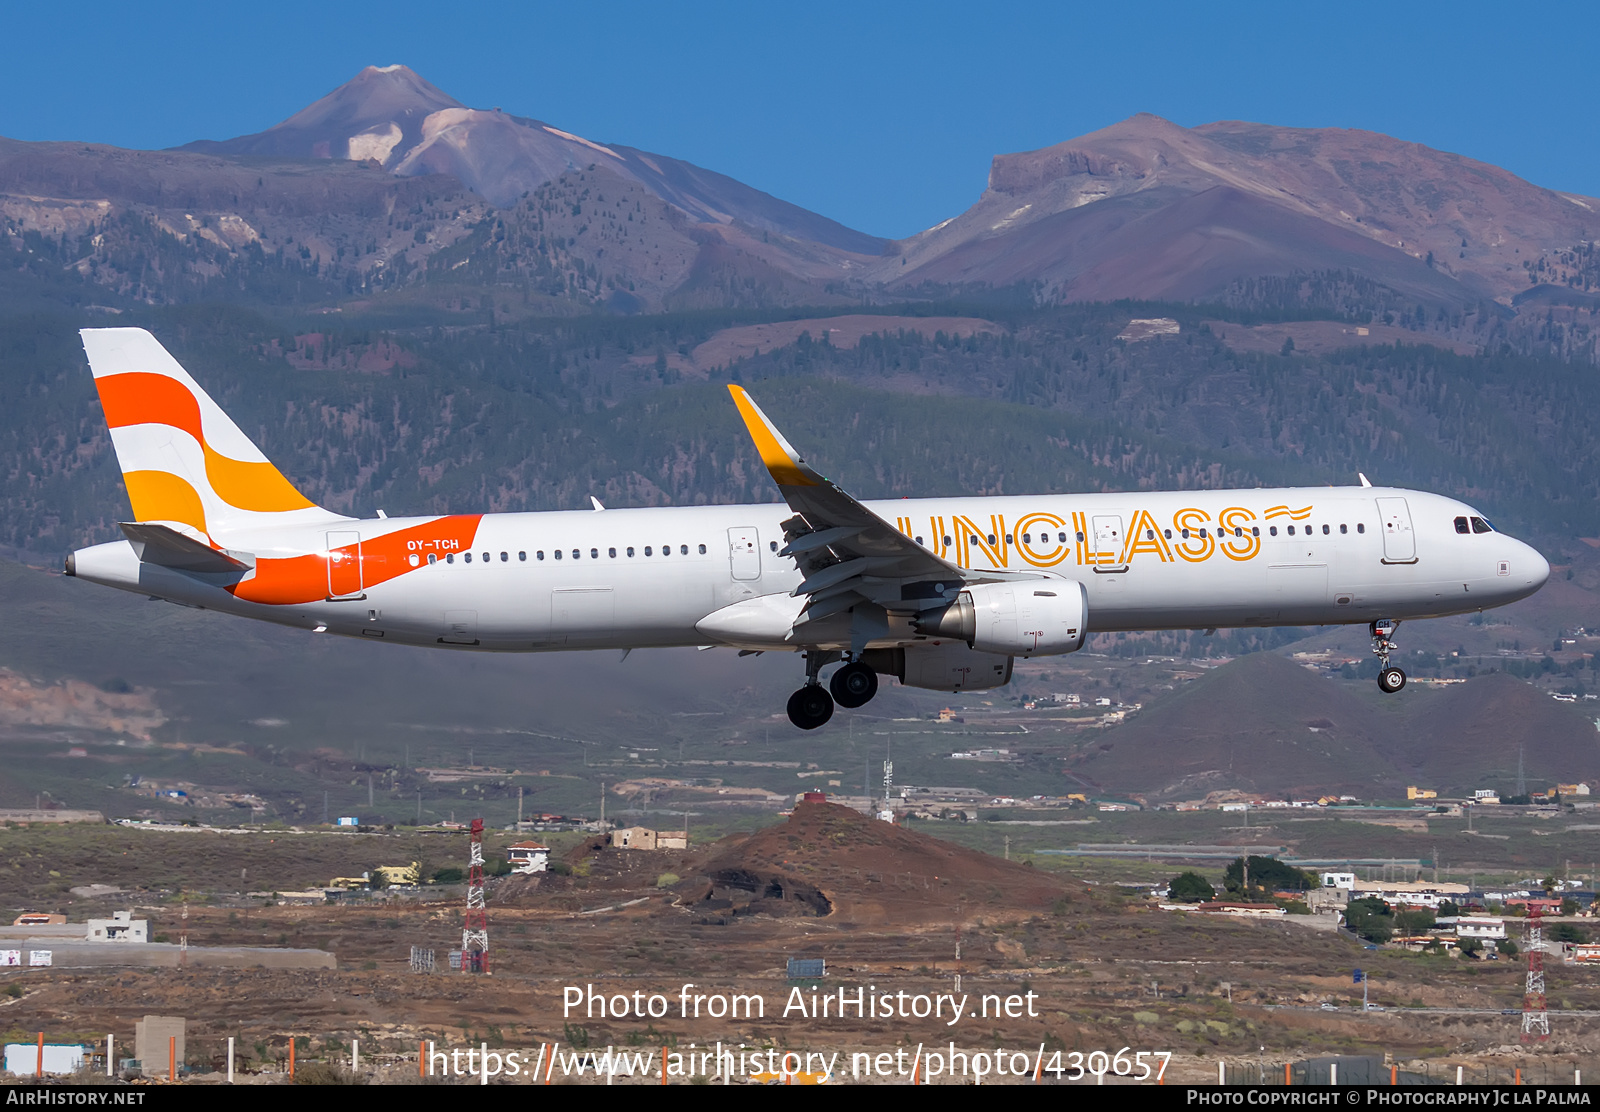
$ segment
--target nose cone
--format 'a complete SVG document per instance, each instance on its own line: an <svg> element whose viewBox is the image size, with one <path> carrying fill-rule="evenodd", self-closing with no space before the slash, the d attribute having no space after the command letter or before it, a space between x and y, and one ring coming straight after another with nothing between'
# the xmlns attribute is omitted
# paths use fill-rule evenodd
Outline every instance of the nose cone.
<svg viewBox="0 0 1600 1112"><path fill-rule="evenodd" d="M1526 597L1538 591L1548 580L1550 573L1550 564L1535 548L1520 541L1513 541L1513 550L1510 556L1511 577L1517 588L1517 597Z"/></svg>

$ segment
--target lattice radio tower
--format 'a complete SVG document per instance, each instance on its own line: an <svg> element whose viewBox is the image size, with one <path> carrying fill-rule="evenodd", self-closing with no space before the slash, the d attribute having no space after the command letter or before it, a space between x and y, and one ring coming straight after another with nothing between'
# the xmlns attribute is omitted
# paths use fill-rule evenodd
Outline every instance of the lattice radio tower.
<svg viewBox="0 0 1600 1112"><path fill-rule="evenodd" d="M486 907L484 887L482 843L483 819L477 818L472 821L466 910L462 939L461 968L463 972L488 973L488 940Z"/></svg>
<svg viewBox="0 0 1600 1112"><path fill-rule="evenodd" d="M1522 1041L1526 1042L1549 1039L1549 1029L1543 967L1542 923L1540 908L1531 904L1529 911L1526 945L1528 956L1525 993L1523 1007Z"/></svg>

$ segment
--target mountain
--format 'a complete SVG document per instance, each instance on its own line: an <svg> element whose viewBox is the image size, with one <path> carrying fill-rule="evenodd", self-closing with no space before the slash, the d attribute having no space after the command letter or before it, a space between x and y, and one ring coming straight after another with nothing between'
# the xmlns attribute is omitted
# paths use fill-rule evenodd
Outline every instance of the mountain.
<svg viewBox="0 0 1600 1112"><path fill-rule="evenodd" d="M1487 786L1507 793L1515 782L1519 745L1524 748L1525 775L1535 788L1600 778L1600 758L1592 710L1551 700L1547 692L1502 672L1489 673L1441 688L1415 687L1403 701L1374 703L1375 693L1331 680L1275 654L1259 653L1237 658L1149 706L1136 717L1112 729L1071 768L1076 774L1107 789L1159 799L1198 799L1212 791L1233 790L1296 798L1340 791L1365 798L1401 796L1407 784L1420 784L1454 796Z"/></svg>
<svg viewBox="0 0 1600 1112"><path fill-rule="evenodd" d="M968 211L899 243L873 237L684 160L584 137L537 119L463 104L404 66L373 67L266 131L154 153L72 143L0 143L0 232L26 251L52 250L83 284L138 301L243 300L257 304L324 307L406 289L451 312L495 306L496 317L552 316L600 308L629 313L739 307L841 306L971 295L1051 304L1125 299L1219 302L1247 311L1331 316L1443 333L1451 343L1595 360L1600 293L1599 200L1542 189L1496 167L1370 132L1220 122L1189 129L1147 114L1042 150L996 156L983 197Z"/></svg>
<svg viewBox="0 0 1600 1112"><path fill-rule="evenodd" d="M1213 671L1149 707L1127 723L1110 729L1072 770L1109 790L1145 793L1161 799L1198 799L1213 791L1231 789L1302 797L1336 791L1368 797L1393 795L1396 771L1385 749L1383 723L1350 690L1275 654L1259 653L1240 658Z"/></svg>
<svg viewBox="0 0 1600 1112"><path fill-rule="evenodd" d="M1037 283L1046 300L1213 299L1242 279L1323 271L1350 271L1430 303L1463 305L1486 299L1508 304L1534 286L1588 304L1587 291L1600 284L1591 243L1600 230L1600 199L1558 193L1523 181L1503 169L1372 132L1341 129L1295 129L1229 121L1188 129L1146 113L1042 150L996 156L984 195L964 213L900 244L901 257L878 264L871 275L892 286Z"/></svg>
<svg viewBox="0 0 1600 1112"><path fill-rule="evenodd" d="M568 173L602 165L620 177L633 180L698 223L715 225L744 224L751 228L863 255L881 255L887 241L861 233L721 175L684 161L623 146L594 142L540 121L490 109L472 109L451 98L405 66L366 67L357 77L265 132L222 141L196 141L179 149L213 154L374 161L399 177L447 173L498 207L507 209L527 193Z"/></svg>

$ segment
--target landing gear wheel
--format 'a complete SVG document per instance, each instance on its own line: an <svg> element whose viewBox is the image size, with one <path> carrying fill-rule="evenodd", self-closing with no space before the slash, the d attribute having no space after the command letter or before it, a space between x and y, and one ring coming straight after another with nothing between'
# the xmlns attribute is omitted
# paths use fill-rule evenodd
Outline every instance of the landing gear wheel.
<svg viewBox="0 0 1600 1112"><path fill-rule="evenodd" d="M853 662L838 669L832 677L829 686L833 698L839 706L849 709L854 709L863 706L874 697L878 689L878 680L876 672L861 662Z"/></svg>
<svg viewBox="0 0 1600 1112"><path fill-rule="evenodd" d="M788 715L792 723L803 730L812 730L820 727L830 720L834 711L834 701L820 685L809 684L794 692L787 704Z"/></svg>
<svg viewBox="0 0 1600 1112"><path fill-rule="evenodd" d="M1378 685L1381 691L1387 694L1392 694L1398 692L1405 686L1407 678L1403 670L1398 667L1386 667L1381 669L1378 678Z"/></svg>

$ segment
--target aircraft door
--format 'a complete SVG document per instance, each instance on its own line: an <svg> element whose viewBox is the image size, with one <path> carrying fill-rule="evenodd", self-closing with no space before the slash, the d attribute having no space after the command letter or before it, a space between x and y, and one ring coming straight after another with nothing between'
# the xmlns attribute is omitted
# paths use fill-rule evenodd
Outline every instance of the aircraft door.
<svg viewBox="0 0 1600 1112"><path fill-rule="evenodd" d="M331 531L326 534L328 557L327 567L328 581L328 597L333 598L352 598L361 596L363 589L361 546L359 531Z"/></svg>
<svg viewBox="0 0 1600 1112"><path fill-rule="evenodd" d="M1124 535L1122 517L1118 515L1096 515L1091 520L1092 531L1090 535L1092 559L1100 570L1121 570L1127 566L1120 562L1126 539Z"/></svg>
<svg viewBox="0 0 1600 1112"><path fill-rule="evenodd" d="M1415 563L1417 559L1414 532L1407 502L1403 497L1376 498L1383 532L1384 563Z"/></svg>
<svg viewBox="0 0 1600 1112"><path fill-rule="evenodd" d="M759 532L755 527L737 527L728 530L731 575L736 580L747 581L761 578L761 562Z"/></svg>

